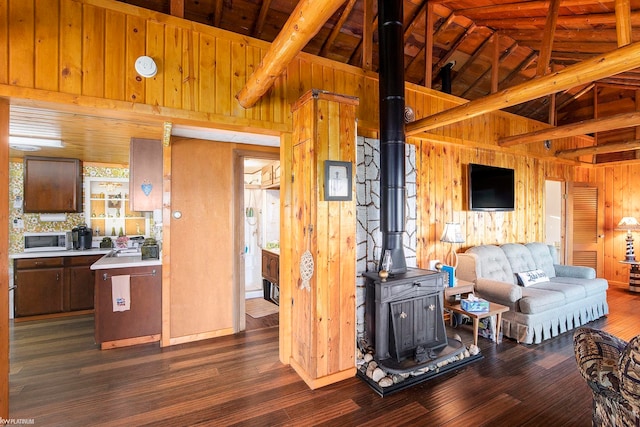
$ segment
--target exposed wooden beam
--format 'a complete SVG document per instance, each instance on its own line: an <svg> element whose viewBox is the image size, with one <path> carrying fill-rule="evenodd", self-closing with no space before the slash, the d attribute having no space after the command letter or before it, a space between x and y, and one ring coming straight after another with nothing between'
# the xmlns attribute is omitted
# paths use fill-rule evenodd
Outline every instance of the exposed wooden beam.
<svg viewBox="0 0 640 427"><path fill-rule="evenodd" d="M456 17L452 12L445 21L441 22L437 29L433 32L432 39L435 42L438 36L442 32L446 30ZM405 67L405 70L409 69L413 63L421 57L426 49L426 44L422 47L416 56L413 57ZM408 35L405 31L405 37Z"/></svg>
<svg viewBox="0 0 640 427"><path fill-rule="evenodd" d="M495 67L491 66L484 71L473 83L471 83L461 96L466 97L469 92L480 82L486 77L488 73L493 73ZM496 69L499 69L499 64L511 54L518 46L516 42L513 42L499 57L497 61L498 66L496 66ZM498 39L498 33L494 33L492 37L494 39ZM492 93L498 92L497 91L491 92ZM499 85L499 82L496 83Z"/></svg>
<svg viewBox="0 0 640 427"><path fill-rule="evenodd" d="M473 23L472 23L460 37L456 41L451 47L443 56L438 62L433 69L432 75L437 75L444 66L449 63L452 56L454 54L457 52L460 46L478 27Z"/></svg>
<svg viewBox="0 0 640 427"><path fill-rule="evenodd" d="M465 75L467 69L472 66L473 62L481 55L484 50L490 43L492 39L494 33L492 32L478 47L473 53L466 61L458 70L456 76L452 79L455 80L459 76Z"/></svg>
<svg viewBox="0 0 640 427"><path fill-rule="evenodd" d="M613 26L616 22L616 17L614 13L603 13L601 14L567 15L558 17L557 24L560 27L575 28L586 28L597 27L603 25ZM542 27L546 24L546 17L520 17L518 18L506 18L500 19L496 18L484 19L474 19L477 25L483 25L499 30L506 29L529 28L537 26ZM630 25L635 26L640 25L640 12L634 10L630 15Z"/></svg>
<svg viewBox="0 0 640 427"><path fill-rule="evenodd" d="M551 0L548 7L547 18L543 34L542 45L540 49L540 55L538 59L536 74L538 76L543 76L548 72L553 45L554 37L558 15L560 0Z"/></svg>
<svg viewBox="0 0 640 427"><path fill-rule="evenodd" d="M415 135L421 132L451 124L497 110L505 108L589 82L593 81L636 68L640 66L640 43L634 43L629 45L570 66L559 71L512 87L439 113L418 120L405 126L407 135Z"/></svg>
<svg viewBox="0 0 640 427"><path fill-rule="evenodd" d="M371 70L373 61L372 57L373 37L373 33L375 30L374 23L374 19L378 19L374 16L373 7L373 0L364 0L363 26L362 37L361 41L358 47L362 50L362 58L361 67L366 70Z"/></svg>
<svg viewBox="0 0 640 427"><path fill-rule="evenodd" d="M529 133L500 138L497 143L503 147L507 147L551 139L563 138L616 129L632 127L640 125L640 112L629 112L603 118L597 118L578 122L558 127L543 129Z"/></svg>
<svg viewBox="0 0 640 427"><path fill-rule="evenodd" d="M630 0L615 0L615 6L616 28L618 47L621 47L630 44L632 40L631 11Z"/></svg>
<svg viewBox="0 0 640 427"><path fill-rule="evenodd" d="M318 32L326 22L344 2L344 0L325 0L321 2L314 2L300 1L296 7L265 55L262 61L243 87L236 96L241 106L245 108L251 108L265 94L291 61Z"/></svg>
<svg viewBox="0 0 640 427"><path fill-rule="evenodd" d="M350 14L357 0L348 0L346 4L339 17L338 21L333 28L329 36L323 45L320 52L320 56L326 56L328 50L332 45L335 40L339 34L346 20Z"/></svg>
<svg viewBox="0 0 640 427"><path fill-rule="evenodd" d="M503 3L489 6L485 6L465 9L465 15L472 19L476 19L483 14L490 14L501 13L507 10L512 10L520 13L544 10L548 9L549 0L541 0L539 1L533 1L509 3ZM569 7L592 6L595 2L592 0L563 0L562 3L563 7ZM435 1L435 3L447 3L440 1Z"/></svg>
<svg viewBox="0 0 640 427"><path fill-rule="evenodd" d="M598 145L572 149L562 150L555 153L555 156L561 158L576 158L587 155L593 155L624 151L628 151L638 149L640 149L640 140L633 140L624 142Z"/></svg>
<svg viewBox="0 0 640 427"><path fill-rule="evenodd" d="M429 2L427 5L427 11L425 15L425 69L424 86L428 88L432 88L433 76L433 68L432 64L433 60L433 47L434 35L433 28L435 19L434 14L433 5Z"/></svg>
<svg viewBox="0 0 640 427"><path fill-rule="evenodd" d="M221 23L222 14L223 6L223 0L215 0L214 15L214 26L219 27L220 27Z"/></svg>
<svg viewBox="0 0 640 427"><path fill-rule="evenodd" d="M170 13L173 17L174 16L181 18L184 18L184 0L170 0Z"/></svg>
<svg viewBox="0 0 640 427"><path fill-rule="evenodd" d="M254 37L259 37L263 31L266 20L267 15L271 4L271 0L263 0L261 6L259 14L257 19L252 33Z"/></svg>
<svg viewBox="0 0 640 427"><path fill-rule="evenodd" d="M490 85L491 87L491 93L494 93L498 91L499 76L500 54L500 39L498 34L495 34L493 38L493 49L492 56Z"/></svg>

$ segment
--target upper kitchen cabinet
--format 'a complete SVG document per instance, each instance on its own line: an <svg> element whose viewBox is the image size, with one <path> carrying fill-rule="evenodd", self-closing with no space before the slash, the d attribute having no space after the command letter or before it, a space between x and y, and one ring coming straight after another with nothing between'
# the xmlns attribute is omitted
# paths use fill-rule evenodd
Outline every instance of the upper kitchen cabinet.
<svg viewBox="0 0 640 427"><path fill-rule="evenodd" d="M162 142L159 140L132 138L130 146L130 179L129 183L130 205L132 211L151 211L162 208L162 182L163 178L162 171L163 161Z"/></svg>
<svg viewBox="0 0 640 427"><path fill-rule="evenodd" d="M24 160L24 213L67 213L83 211L82 196L82 164L80 160L75 159L38 157L26 156Z"/></svg>
<svg viewBox="0 0 640 427"><path fill-rule="evenodd" d="M261 187L266 189L275 188L279 188L280 184L280 161L275 161L268 165L263 167L261 173Z"/></svg>

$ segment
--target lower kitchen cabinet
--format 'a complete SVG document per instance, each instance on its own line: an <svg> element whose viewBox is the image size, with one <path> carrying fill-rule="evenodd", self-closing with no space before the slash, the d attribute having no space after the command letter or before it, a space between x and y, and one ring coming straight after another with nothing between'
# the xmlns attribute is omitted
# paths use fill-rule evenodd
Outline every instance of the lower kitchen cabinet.
<svg viewBox="0 0 640 427"><path fill-rule="evenodd" d="M94 272L90 270L90 265L99 259L102 255L51 257L14 259L14 283L15 287L14 300L14 313L16 318L23 317L63 313L93 309L94 291Z"/></svg>
<svg viewBox="0 0 640 427"><path fill-rule="evenodd" d="M96 270L95 285L96 292L95 307L95 341L104 349L159 341L162 327L161 321L162 269L160 265L152 266ZM130 308L125 311L114 311L114 305L112 295L112 280L113 276L129 276Z"/></svg>
<svg viewBox="0 0 640 427"><path fill-rule="evenodd" d="M16 267L14 281L16 287L14 299L15 317L20 317L64 312L64 277L63 258L51 258L39 263L34 260L16 260Z"/></svg>
<svg viewBox="0 0 640 427"><path fill-rule="evenodd" d="M101 255L87 256L69 257L67 260L66 275L68 279L68 303L69 311L85 310L94 308L94 282L95 272L89 269L91 265L103 256Z"/></svg>

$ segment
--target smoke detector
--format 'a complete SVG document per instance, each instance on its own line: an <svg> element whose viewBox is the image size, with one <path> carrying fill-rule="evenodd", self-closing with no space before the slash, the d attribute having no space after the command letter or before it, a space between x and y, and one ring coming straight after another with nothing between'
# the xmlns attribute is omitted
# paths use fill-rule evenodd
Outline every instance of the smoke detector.
<svg viewBox="0 0 640 427"><path fill-rule="evenodd" d="M410 123L414 121L415 121L415 115L414 111L411 107L407 106L405 106L404 111L404 122L406 123Z"/></svg>
<svg viewBox="0 0 640 427"><path fill-rule="evenodd" d="M141 56L136 59L135 66L136 72L141 76L145 78L150 78L155 76L157 72L157 66L155 62L151 57L147 56Z"/></svg>

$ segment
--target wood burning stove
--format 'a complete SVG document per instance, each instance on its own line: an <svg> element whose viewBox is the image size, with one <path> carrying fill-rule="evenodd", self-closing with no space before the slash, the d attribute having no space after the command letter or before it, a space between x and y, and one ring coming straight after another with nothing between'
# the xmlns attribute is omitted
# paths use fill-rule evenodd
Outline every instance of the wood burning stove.
<svg viewBox="0 0 640 427"><path fill-rule="evenodd" d="M396 274L384 281L375 273L365 273L366 283L365 317L367 340L375 348L377 362L397 367L413 365L430 361L438 357L438 351L448 345L443 314L443 302L444 274L433 271L409 268L406 273Z"/></svg>

